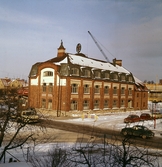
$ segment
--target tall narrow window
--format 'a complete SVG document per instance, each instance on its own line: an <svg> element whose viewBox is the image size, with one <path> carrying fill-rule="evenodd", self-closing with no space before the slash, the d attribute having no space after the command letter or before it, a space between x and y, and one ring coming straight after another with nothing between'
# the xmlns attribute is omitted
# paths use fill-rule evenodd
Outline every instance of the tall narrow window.
<svg viewBox="0 0 162 167"><path fill-rule="evenodd" d="M115 72L113 75L113 79L116 80L118 80L118 76Z"/></svg>
<svg viewBox="0 0 162 167"><path fill-rule="evenodd" d="M74 93L78 93L78 85L76 84L72 84L72 85L71 89L72 88L71 92Z"/></svg>
<svg viewBox="0 0 162 167"><path fill-rule="evenodd" d="M109 88L110 87L106 86L104 88L104 94L108 94L109 92Z"/></svg>
<svg viewBox="0 0 162 167"><path fill-rule="evenodd" d="M117 100L113 100L113 107L117 107Z"/></svg>
<svg viewBox="0 0 162 167"><path fill-rule="evenodd" d="M89 85L85 84L87 85L84 85L84 93L86 94L90 93L90 90Z"/></svg>
<svg viewBox="0 0 162 167"><path fill-rule="evenodd" d="M48 102L48 109L52 109L52 99L49 99Z"/></svg>
<svg viewBox="0 0 162 167"><path fill-rule="evenodd" d="M77 101L73 100L72 102L71 100L71 110L77 110Z"/></svg>
<svg viewBox="0 0 162 167"><path fill-rule="evenodd" d="M95 85L94 92L95 93L97 94L100 93L100 89L99 85Z"/></svg>
<svg viewBox="0 0 162 167"><path fill-rule="evenodd" d="M121 102L121 107L124 107L125 105L125 100L122 99Z"/></svg>
<svg viewBox="0 0 162 167"><path fill-rule="evenodd" d="M132 82L133 81L132 76L129 76L128 79L129 82Z"/></svg>
<svg viewBox="0 0 162 167"><path fill-rule="evenodd" d="M132 88L129 88L128 91L128 95L132 95Z"/></svg>
<svg viewBox="0 0 162 167"><path fill-rule="evenodd" d="M46 108L46 100L44 99L42 99L42 108Z"/></svg>
<svg viewBox="0 0 162 167"><path fill-rule="evenodd" d="M104 100L104 108L108 108L108 100Z"/></svg>
<svg viewBox="0 0 162 167"><path fill-rule="evenodd" d="M46 83L43 83L42 90L44 92L46 92Z"/></svg>
<svg viewBox="0 0 162 167"><path fill-rule="evenodd" d="M114 87L113 90L113 94L116 95L117 95L117 87Z"/></svg>
<svg viewBox="0 0 162 167"><path fill-rule="evenodd" d="M143 97L145 97L145 93L144 92Z"/></svg>
<svg viewBox="0 0 162 167"><path fill-rule="evenodd" d="M94 109L99 109L99 100L95 100L94 103Z"/></svg>
<svg viewBox="0 0 162 167"><path fill-rule="evenodd" d="M83 109L85 110L89 109L89 101L88 100L84 100L83 105Z"/></svg>
<svg viewBox="0 0 162 167"><path fill-rule="evenodd" d="M52 93L53 91L53 84L51 83L49 83L48 90L49 88L49 93Z"/></svg>
<svg viewBox="0 0 162 167"><path fill-rule="evenodd" d="M123 86L121 89L121 94L124 95L125 93L125 88Z"/></svg>

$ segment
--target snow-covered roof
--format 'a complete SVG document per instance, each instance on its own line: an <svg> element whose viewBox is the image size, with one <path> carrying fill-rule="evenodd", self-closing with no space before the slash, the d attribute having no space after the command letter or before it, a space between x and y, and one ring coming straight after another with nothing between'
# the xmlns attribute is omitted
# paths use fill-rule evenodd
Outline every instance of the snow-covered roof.
<svg viewBox="0 0 162 167"><path fill-rule="evenodd" d="M121 66L120 66L116 64L115 66L112 64L108 62L101 61L92 59L91 58L83 57L78 55L68 54L69 55L69 59L72 64L76 64L82 66L90 67L99 69L113 71L123 73L130 74L130 72Z"/></svg>
<svg viewBox="0 0 162 167"><path fill-rule="evenodd" d="M144 86L144 83L140 80L134 76L133 76L136 84L140 86L140 85Z"/></svg>

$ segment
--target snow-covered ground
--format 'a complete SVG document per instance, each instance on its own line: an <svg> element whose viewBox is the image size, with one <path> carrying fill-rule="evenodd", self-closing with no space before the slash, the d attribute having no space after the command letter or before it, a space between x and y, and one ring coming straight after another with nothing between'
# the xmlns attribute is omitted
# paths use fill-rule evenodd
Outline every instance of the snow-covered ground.
<svg viewBox="0 0 162 167"><path fill-rule="evenodd" d="M55 121L58 120L56 121L68 122L76 124L89 125L101 127L111 129L119 130L119 131L127 125L123 122L123 121L125 117L126 117L130 114L130 112L117 112L115 113L111 113L104 115L100 115L96 116L95 114L87 115L83 115L78 118L78 115L74 115L74 117L69 119L55 119ZM24 160L23 154L21 149L14 149L16 150L11 150L10 153L14 155L16 157L18 157L21 162L16 162L8 163L8 161L11 156L8 154L6 154L6 163L4 164L0 164L0 167L23 167L21 166L27 167L31 167L30 164L23 162ZM143 125L147 127L151 130L156 134L154 135L162 138L162 135L159 134L162 133L162 119L157 119L156 121L152 120L147 121L143 121L135 123L132 123L126 126L132 126L138 124ZM56 143L50 143L48 144L41 144L38 146L37 147L37 153L40 154L47 152L51 147L51 145L56 145ZM146 110L148 111L137 111L131 112L131 115L132 114L136 114L140 116L141 113L150 113L151 115L150 111ZM60 147L70 148L69 147L74 143L62 143ZM27 146L25 153L27 156L28 148L28 147ZM160 160L162 163L162 158Z"/></svg>
<svg viewBox="0 0 162 167"><path fill-rule="evenodd" d="M104 115L96 116L95 114L91 114L83 115L79 118L78 119L78 115L74 115L74 118L70 119L63 120L59 120L59 121L68 122L72 123L77 124L89 125L96 126L104 128L106 128L114 130L119 130L119 131L126 126L141 125L143 125L147 127L155 133L155 136L159 136L162 137L160 133L162 133L162 119L150 120L146 121L142 121L134 123L131 123L126 125L124 122L124 118L125 118L130 114L135 114L140 116L143 113L148 113L151 115L150 111L149 110L143 111L141 111L137 110L139 111L127 112L119 112L111 113Z"/></svg>

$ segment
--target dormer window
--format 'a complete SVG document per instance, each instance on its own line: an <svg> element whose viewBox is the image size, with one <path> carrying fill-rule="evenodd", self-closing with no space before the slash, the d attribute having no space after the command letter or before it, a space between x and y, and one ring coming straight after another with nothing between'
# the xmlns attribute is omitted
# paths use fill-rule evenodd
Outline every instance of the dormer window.
<svg viewBox="0 0 162 167"><path fill-rule="evenodd" d="M104 72L104 76L102 76L106 79L109 79L110 77L110 73L106 72Z"/></svg>
<svg viewBox="0 0 162 167"><path fill-rule="evenodd" d="M128 81L130 82L134 81L133 80L132 76L128 76Z"/></svg>
<svg viewBox="0 0 162 167"><path fill-rule="evenodd" d="M72 68L71 70L71 74L74 76L79 76L79 69L77 68Z"/></svg>
<svg viewBox="0 0 162 167"><path fill-rule="evenodd" d="M101 72L99 71L94 71L94 74L95 78L101 78Z"/></svg>
<svg viewBox="0 0 162 167"><path fill-rule="evenodd" d="M114 80L118 80L118 75L115 73L113 73L113 78Z"/></svg>
<svg viewBox="0 0 162 167"><path fill-rule="evenodd" d="M121 76L121 81L125 81L126 79L125 75L123 73Z"/></svg>
<svg viewBox="0 0 162 167"><path fill-rule="evenodd" d="M91 75L91 73L89 69L83 69L83 76L88 77L92 76Z"/></svg>

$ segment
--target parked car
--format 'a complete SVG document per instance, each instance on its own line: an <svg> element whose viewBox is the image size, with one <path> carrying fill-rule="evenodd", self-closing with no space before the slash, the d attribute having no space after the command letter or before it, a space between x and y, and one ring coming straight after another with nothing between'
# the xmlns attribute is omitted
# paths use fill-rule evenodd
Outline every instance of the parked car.
<svg viewBox="0 0 162 167"><path fill-rule="evenodd" d="M132 114L130 115L126 118L124 119L124 123L129 123L136 122L140 121L140 117L138 115L134 115Z"/></svg>
<svg viewBox="0 0 162 167"><path fill-rule="evenodd" d="M125 136L129 135L134 136L142 137L144 139L152 137L154 137L154 132L153 132L146 127L144 126L138 125L136 125L132 127L126 127L121 130L121 134L123 134Z"/></svg>
<svg viewBox="0 0 162 167"><path fill-rule="evenodd" d="M162 113L158 112L154 112L152 115L152 118L158 119L162 118Z"/></svg>
<svg viewBox="0 0 162 167"><path fill-rule="evenodd" d="M151 120L152 118L150 114L146 113L142 113L140 116L140 120L142 121L147 120Z"/></svg>
<svg viewBox="0 0 162 167"><path fill-rule="evenodd" d="M39 121L39 117L35 109L29 109L27 110L26 110L19 112L17 116L17 120L18 122L31 123L35 123Z"/></svg>

